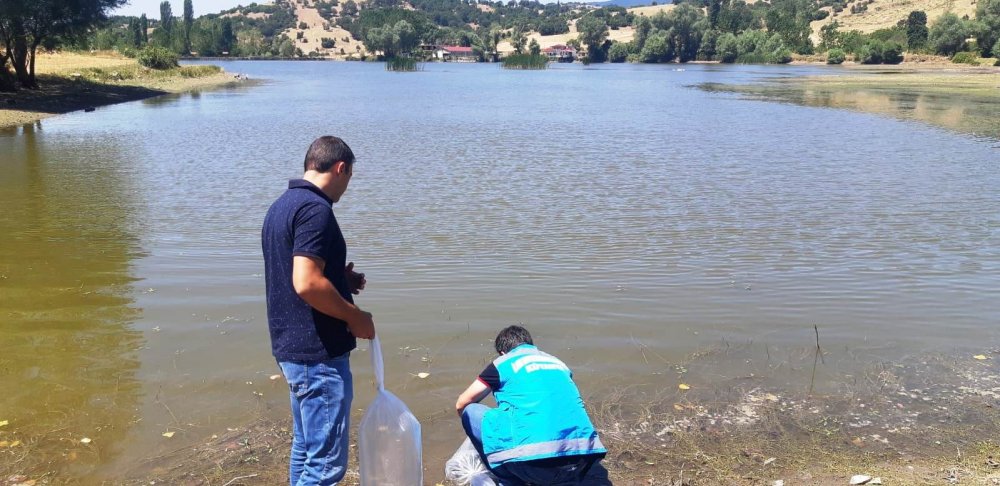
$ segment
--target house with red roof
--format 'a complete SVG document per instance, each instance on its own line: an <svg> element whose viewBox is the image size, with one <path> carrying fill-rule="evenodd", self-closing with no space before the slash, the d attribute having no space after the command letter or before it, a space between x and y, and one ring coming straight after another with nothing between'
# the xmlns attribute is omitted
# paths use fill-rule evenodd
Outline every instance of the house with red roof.
<svg viewBox="0 0 1000 486"><path fill-rule="evenodd" d="M563 62L573 62L577 55L576 50L571 47L562 44L558 44L546 48L542 50L542 54L548 57L550 61Z"/></svg>
<svg viewBox="0 0 1000 486"><path fill-rule="evenodd" d="M443 61L460 62L476 62L478 57L474 52L472 47L456 46L439 46L435 53L436 58Z"/></svg>

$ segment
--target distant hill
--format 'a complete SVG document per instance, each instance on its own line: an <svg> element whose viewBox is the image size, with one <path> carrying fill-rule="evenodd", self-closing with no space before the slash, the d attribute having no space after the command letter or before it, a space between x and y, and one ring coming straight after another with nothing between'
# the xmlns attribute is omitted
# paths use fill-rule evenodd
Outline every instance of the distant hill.
<svg viewBox="0 0 1000 486"><path fill-rule="evenodd" d="M590 5L602 7L615 6L628 8L652 5L653 1L651 0L605 0L607 1L593 2L589 2ZM657 4L662 4L673 3L669 1L661 1Z"/></svg>
<svg viewBox="0 0 1000 486"><path fill-rule="evenodd" d="M905 20L911 11L922 11L926 13L929 25L933 25L940 16L949 11L961 17L967 15L971 18L975 18L976 0L858 0L848 3L843 11L835 12L829 7L822 8L832 14L823 20L812 22L813 41L818 43L820 28L834 21L838 21L840 32L855 30L865 33L870 33L876 30L894 27L900 20ZM856 13L852 13L851 7L857 5L867 7Z"/></svg>

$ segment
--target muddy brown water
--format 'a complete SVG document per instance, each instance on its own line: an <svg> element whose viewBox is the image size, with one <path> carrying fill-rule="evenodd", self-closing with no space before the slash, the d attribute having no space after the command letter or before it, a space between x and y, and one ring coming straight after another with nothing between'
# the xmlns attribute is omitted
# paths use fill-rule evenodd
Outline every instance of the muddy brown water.
<svg viewBox="0 0 1000 486"><path fill-rule="evenodd" d="M504 325L520 322L531 328L539 345L569 362L588 400L595 401L625 388L647 397L685 382L704 390L741 371L741 362L727 362L727 369L686 377L682 364L701 349L735 343L759 345L757 356L810 364L816 324L830 356L814 380L808 366L785 369L769 390L800 393L811 385L831 393L869 359L894 360L930 352L969 356L995 348L1000 340L1000 156L995 142L880 116L759 101L691 88L704 82L747 83L766 77L817 74L812 67L557 66L542 72L506 72L493 66L436 64L414 74L386 73L379 64L232 62L225 69L268 81L262 86L166 97L62 116L0 134L0 424L0 440L27 442L32 454L24 459L16 447L1 451L11 462L71 482L93 482L146 474L150 458L244 426L256 416L287 417L287 393L267 344L259 231L265 209L299 171L306 146L321 133L341 135L359 157L355 178L336 212L347 236L351 259L370 281L358 302L373 313L384 342L388 385L422 419L427 467L437 471L462 438L453 400L492 356L491 337ZM369 357L364 344L354 355L357 413L373 398Z"/></svg>

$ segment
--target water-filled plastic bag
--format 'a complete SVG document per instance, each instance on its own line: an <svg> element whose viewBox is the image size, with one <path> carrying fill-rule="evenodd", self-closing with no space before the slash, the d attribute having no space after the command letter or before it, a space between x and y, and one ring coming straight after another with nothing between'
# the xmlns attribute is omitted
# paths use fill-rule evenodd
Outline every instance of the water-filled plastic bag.
<svg viewBox="0 0 1000 486"><path fill-rule="evenodd" d="M377 388L377 395L364 414L359 427L359 446L360 480L361 486L422 486L423 480L422 470L421 431L420 424L404 403L384 387L383 359L378 335L371 341L370 349Z"/></svg>

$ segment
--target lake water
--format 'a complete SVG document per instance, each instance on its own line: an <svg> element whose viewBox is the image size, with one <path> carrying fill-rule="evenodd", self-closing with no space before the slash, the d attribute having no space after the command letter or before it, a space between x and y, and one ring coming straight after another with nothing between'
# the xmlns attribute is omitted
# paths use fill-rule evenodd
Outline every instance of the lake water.
<svg viewBox="0 0 1000 486"><path fill-rule="evenodd" d="M262 215L290 178L299 177L305 149L315 137L331 133L345 138L359 158L344 200L335 207L357 269L367 274L368 287L357 302L373 313L385 347L388 385L424 422L425 459L434 476L462 438L452 407L456 396L492 357L491 339L502 326L523 322L541 346L568 361L589 401L626 386L652 391L676 388L677 376L666 367L719 342L765 343L778 360L815 346L815 324L833 358L820 371L818 389L834 389L838 380L870 359L894 360L934 351L966 356L1000 343L1000 153L996 143L911 122L847 111L754 101L692 87L704 82L745 83L768 77L824 73L822 67L557 65L545 71L505 71L489 65L430 64L420 73L387 73L379 63L231 62L222 67L266 81L261 85L166 97L62 116L0 134L0 417L0 439L31 442L34 460L60 479L88 482L145 474L146 459L244 425L258 416L287 417L287 390L269 353L259 238ZM353 357L359 412L373 397L366 343ZM798 390L811 385L809 371L783 376L779 385ZM686 377L694 386L713 387L713 376Z"/></svg>

